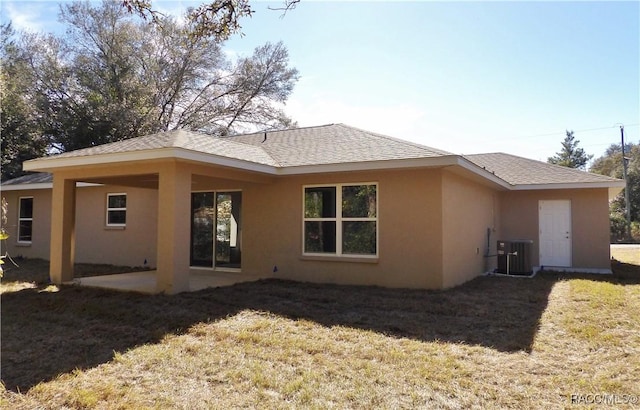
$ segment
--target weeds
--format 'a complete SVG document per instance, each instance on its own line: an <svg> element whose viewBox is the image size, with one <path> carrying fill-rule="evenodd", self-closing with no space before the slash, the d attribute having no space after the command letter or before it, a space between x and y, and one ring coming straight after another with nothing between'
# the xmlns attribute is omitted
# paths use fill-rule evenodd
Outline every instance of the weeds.
<svg viewBox="0 0 640 410"><path fill-rule="evenodd" d="M28 409L35 408L330 408L546 408L571 407L570 395L599 393L639 395L635 370L640 368L640 266L614 263L615 275L561 275L544 274L525 280L484 276L460 287L444 291L424 291L309 284L280 281L264 281L174 296L148 296L63 286L52 292L43 284L3 293L2 310L2 377L6 387L0 389L0 405L4 408Z"/></svg>

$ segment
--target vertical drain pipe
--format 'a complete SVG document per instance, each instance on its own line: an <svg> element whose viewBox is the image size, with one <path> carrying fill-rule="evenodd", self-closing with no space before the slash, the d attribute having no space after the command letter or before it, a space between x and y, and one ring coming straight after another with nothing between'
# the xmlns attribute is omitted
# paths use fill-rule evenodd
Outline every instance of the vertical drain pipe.
<svg viewBox="0 0 640 410"><path fill-rule="evenodd" d="M489 226L487 229L487 243L485 255L485 272L489 273L490 269L490 259L491 233L491 229Z"/></svg>
<svg viewBox="0 0 640 410"><path fill-rule="evenodd" d="M486 250L485 257L489 257L490 255L491 234L491 229L489 226L487 229L487 246Z"/></svg>

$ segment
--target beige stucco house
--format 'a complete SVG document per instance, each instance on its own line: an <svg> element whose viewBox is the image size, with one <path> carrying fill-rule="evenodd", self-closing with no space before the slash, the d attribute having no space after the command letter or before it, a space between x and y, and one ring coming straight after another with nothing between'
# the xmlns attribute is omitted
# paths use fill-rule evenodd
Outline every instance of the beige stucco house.
<svg viewBox="0 0 640 410"><path fill-rule="evenodd" d="M223 271L240 276L285 278L302 281L435 289L455 286L496 267L496 240L529 240L532 265L572 270L605 272L610 270L608 200L625 186L623 181L500 153L462 156L339 124L218 138L186 131L171 131L27 161L24 170L42 172L4 182L1 193L9 203L10 239L6 241L10 255L51 259L51 280L57 284L73 280L73 262L109 263L136 266L145 264L155 270L157 291L171 293L189 290L189 274Z"/></svg>

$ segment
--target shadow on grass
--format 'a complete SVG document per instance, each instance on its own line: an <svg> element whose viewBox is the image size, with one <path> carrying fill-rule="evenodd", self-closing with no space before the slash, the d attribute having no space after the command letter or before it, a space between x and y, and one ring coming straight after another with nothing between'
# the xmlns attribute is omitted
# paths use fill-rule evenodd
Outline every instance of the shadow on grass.
<svg viewBox="0 0 640 410"><path fill-rule="evenodd" d="M246 309L265 311L291 318L311 320L326 326L344 326L375 331L391 336L427 341L437 340L485 346L501 351L529 351L553 285L564 277L543 273L532 279L496 277L480 277L460 287L443 291L431 291L313 284L276 280L267 280L171 296L157 295L153 296L77 287L63 287L57 292L46 292L44 286L2 294L2 379L7 389L24 391L38 383L77 368L88 368L110 361L115 352L124 352L142 344L159 342L166 334L180 334L196 323L220 320Z"/></svg>

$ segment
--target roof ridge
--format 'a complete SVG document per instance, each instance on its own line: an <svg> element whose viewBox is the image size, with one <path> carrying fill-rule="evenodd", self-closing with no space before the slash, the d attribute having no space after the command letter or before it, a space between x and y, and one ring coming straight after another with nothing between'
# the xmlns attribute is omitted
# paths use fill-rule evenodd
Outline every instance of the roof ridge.
<svg viewBox="0 0 640 410"><path fill-rule="evenodd" d="M320 128L338 125L340 124L330 123L329 124L317 125L312 126L296 127L291 127L283 129L262 130L253 132L245 133L238 133L230 135L222 136L217 137L223 139L247 136L263 134L266 133L283 132L295 130L299 130L316 128Z"/></svg>
<svg viewBox="0 0 640 410"><path fill-rule="evenodd" d="M166 134L171 137L169 146L173 148L181 148L180 143L178 140L178 137L184 136L188 138L191 136L201 137L200 136L208 135L207 134L199 132L186 129L176 129L157 133L150 135L155 137L162 134Z"/></svg>
<svg viewBox="0 0 640 410"><path fill-rule="evenodd" d="M252 144L246 142L233 140L234 137L254 135L258 135L269 131L260 131L262 132L257 132L246 134L238 134L227 136L215 136L211 135L212 138L216 138L222 140L226 140L225 142L252 148L258 149L271 159L278 167L282 167L284 165L275 159L273 155L272 155L265 149L261 146ZM203 135L209 135L208 133Z"/></svg>

